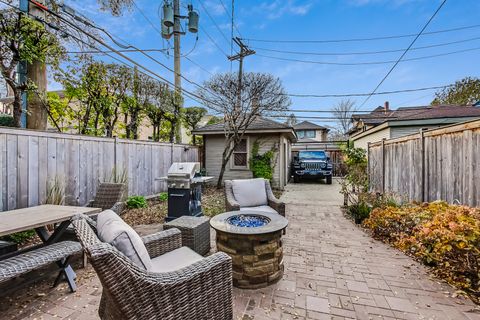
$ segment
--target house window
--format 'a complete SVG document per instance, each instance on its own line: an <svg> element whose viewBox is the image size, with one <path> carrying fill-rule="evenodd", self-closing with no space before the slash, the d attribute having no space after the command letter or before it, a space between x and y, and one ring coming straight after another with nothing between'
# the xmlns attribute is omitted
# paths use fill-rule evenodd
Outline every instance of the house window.
<svg viewBox="0 0 480 320"><path fill-rule="evenodd" d="M240 141L234 149L232 156L233 158L232 164L232 168L248 168L248 139L245 138Z"/></svg>
<svg viewBox="0 0 480 320"><path fill-rule="evenodd" d="M316 134L315 130L300 130L296 132L298 133L297 134L298 138L302 139L305 138L315 138Z"/></svg>

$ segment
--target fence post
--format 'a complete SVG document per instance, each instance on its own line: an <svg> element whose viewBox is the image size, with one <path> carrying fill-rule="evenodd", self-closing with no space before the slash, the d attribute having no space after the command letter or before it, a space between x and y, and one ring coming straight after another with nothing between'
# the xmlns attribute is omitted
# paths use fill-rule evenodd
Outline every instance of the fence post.
<svg viewBox="0 0 480 320"><path fill-rule="evenodd" d="M117 171L118 167L117 169L117 139L118 139L116 135L114 138L114 166L113 166L115 171ZM116 172L115 173L116 175Z"/></svg>
<svg viewBox="0 0 480 320"><path fill-rule="evenodd" d="M385 194L385 140L387 139L383 138L382 141L382 194Z"/></svg>
<svg viewBox="0 0 480 320"><path fill-rule="evenodd" d="M367 142L367 172L368 186L369 186L368 190L370 193L372 187L370 181L371 173L370 164L371 166L370 157L370 142Z"/></svg>
<svg viewBox="0 0 480 320"><path fill-rule="evenodd" d="M174 143L171 143L171 160L170 165L172 165L174 161Z"/></svg>
<svg viewBox="0 0 480 320"><path fill-rule="evenodd" d="M426 191L425 182L425 143L424 128L420 129L420 133L421 159L421 194L421 201L425 203L425 189Z"/></svg>

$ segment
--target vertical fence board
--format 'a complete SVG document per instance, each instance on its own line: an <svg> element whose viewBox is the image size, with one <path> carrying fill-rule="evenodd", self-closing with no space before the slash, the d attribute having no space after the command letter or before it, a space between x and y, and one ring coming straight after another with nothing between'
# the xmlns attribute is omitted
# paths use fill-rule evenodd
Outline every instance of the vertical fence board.
<svg viewBox="0 0 480 320"><path fill-rule="evenodd" d="M128 190L130 195L148 195L158 193L166 190L166 183L157 179L166 175L172 162L192 162L199 161L199 151L197 147L145 141L134 141L119 139L102 138L55 133L51 133L7 128L0 128L0 211L36 205L44 202L47 194L47 185L52 183L56 176L65 187L65 200L67 204L84 205L94 197L99 182L109 178L115 166L118 173L125 171L128 177Z"/></svg>
<svg viewBox="0 0 480 320"><path fill-rule="evenodd" d="M6 155L7 149L6 139L6 135L0 133L0 193L1 191L0 198L0 211L7 210L7 159Z"/></svg>
<svg viewBox="0 0 480 320"><path fill-rule="evenodd" d="M40 167L39 156L39 137L31 136L30 135L28 143L28 183L28 206L36 205L39 201L39 171ZM42 149L42 154L44 151ZM44 169L42 167L42 172Z"/></svg>
<svg viewBox="0 0 480 320"><path fill-rule="evenodd" d="M384 146L380 143L369 144L369 189L373 192L378 192L382 190L382 182L385 181L385 192L390 192L403 196L409 201L421 201L423 197L424 201L444 200L450 203L457 202L474 207L480 205L480 120L424 131L423 144L422 143L422 133L409 136L385 141ZM383 162L385 158L384 164L385 168L381 168Z"/></svg>

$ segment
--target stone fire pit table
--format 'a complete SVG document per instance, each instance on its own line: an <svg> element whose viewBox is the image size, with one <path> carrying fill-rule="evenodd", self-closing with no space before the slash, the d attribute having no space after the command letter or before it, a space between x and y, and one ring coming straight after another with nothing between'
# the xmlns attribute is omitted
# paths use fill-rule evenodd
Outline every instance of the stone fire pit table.
<svg viewBox="0 0 480 320"><path fill-rule="evenodd" d="M225 252L232 258L233 268L233 285L238 288L253 289L265 287L279 280L283 275L284 268L283 263L283 248L281 238L283 231L288 226L288 220L278 214L266 212L255 211L237 211L227 212L216 216L210 219L210 226L216 230L216 240L217 250Z"/></svg>

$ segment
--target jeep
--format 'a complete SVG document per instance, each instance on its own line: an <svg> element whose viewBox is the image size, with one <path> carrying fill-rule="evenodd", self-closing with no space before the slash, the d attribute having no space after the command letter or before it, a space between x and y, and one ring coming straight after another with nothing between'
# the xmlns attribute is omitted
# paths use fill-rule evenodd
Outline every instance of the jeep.
<svg viewBox="0 0 480 320"><path fill-rule="evenodd" d="M299 182L303 179L325 179L327 184L332 184L332 170L333 166L331 161L329 157L324 150L302 150L304 151L299 151L298 155L294 157L292 166L293 170L293 178L295 183Z"/></svg>

